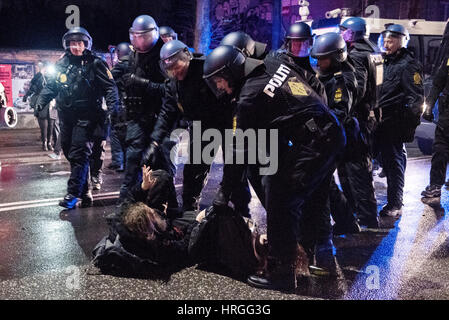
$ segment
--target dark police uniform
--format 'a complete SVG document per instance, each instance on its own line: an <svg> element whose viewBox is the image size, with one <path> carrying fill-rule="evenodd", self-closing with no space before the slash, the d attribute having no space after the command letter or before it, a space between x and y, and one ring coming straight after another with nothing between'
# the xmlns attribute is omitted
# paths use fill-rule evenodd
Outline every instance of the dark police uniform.
<svg viewBox="0 0 449 320"><path fill-rule="evenodd" d="M336 156L343 148L345 141L343 130L337 119L320 98L296 72L281 62L271 63L265 61L265 65L256 68L245 80L237 96L236 105L236 127L242 129L278 129L278 171L272 175L266 175L262 177L265 194L265 206L267 213L268 240L270 245L270 259L282 269L275 270L276 276L283 278L274 281L287 282L287 288L292 281L290 271L285 270L295 266L298 255L298 242L302 241L304 227L300 227L300 221L305 222L310 228L314 228L314 221L307 222L301 218L304 204L317 189L323 185L323 181L335 170ZM229 164L230 168L223 178L222 189L225 198L233 192L233 188L240 179L246 166ZM243 146L236 146L236 152L243 152Z"/></svg>
<svg viewBox="0 0 449 320"><path fill-rule="evenodd" d="M343 165L339 167L339 176L343 189L344 193L352 212L356 212L360 224L371 227L378 227L377 214L377 203L373 184L372 169L372 132L374 128L374 109L377 104L377 94L376 67L373 62L372 54L374 53L374 47L368 44L364 39L353 43L349 48L349 58L355 68L355 74L357 81L357 99L354 103L353 109L351 113L358 121L360 129L360 133L352 148L348 154Z"/></svg>
<svg viewBox="0 0 449 320"><path fill-rule="evenodd" d="M351 208L348 203L348 198L353 196L352 194L353 188L348 180L346 168L347 159L354 151L354 145L357 141L359 132L357 122L353 117L353 109L354 103L357 98L357 83L355 73L355 68L347 61L343 61L336 72L319 76L320 81L324 84L328 101L328 107L332 110L343 125L347 136L347 143L344 153L340 157L338 167L338 173L343 191L343 193L339 190L332 176L328 176L330 187L330 196L329 207L326 213L331 213L333 218L336 223L334 227L334 233L338 234L341 232L336 228L346 229L355 224L355 218L353 214L355 208Z"/></svg>
<svg viewBox="0 0 449 320"><path fill-rule="evenodd" d="M118 94L116 85L106 63L100 58L92 54L89 50L85 50L82 56L75 56L68 52L56 63L57 74L55 78L48 82L46 87L42 90L38 100L37 105L43 106L47 104L55 97L61 123L61 143L64 154L71 164L71 173L68 183L68 194L77 197L83 197L89 190L89 159L92 153L93 140L95 131L103 127L106 120L106 114L102 107L102 99L105 98L108 109L107 113L111 114L116 111L118 100Z"/></svg>
<svg viewBox="0 0 449 320"><path fill-rule="evenodd" d="M409 142L413 141L416 127L419 125L424 101L423 93L422 74L422 65L414 58L412 53L407 48L402 48L395 54L385 56L384 63L384 80L379 92L379 106L382 110L382 120L379 125L376 135L381 156L383 167L386 174L388 187L387 193L388 205L387 209L403 207L403 200L404 174L406 167L406 153L404 142Z"/></svg>
<svg viewBox="0 0 449 320"><path fill-rule="evenodd" d="M439 115L437 126L435 130L434 149L434 153L432 157L430 177L430 184L441 186L445 183L447 163L449 160L449 75L449 55L442 62L437 71L434 77L431 90L426 100L428 107L433 108L437 100L439 101L438 107Z"/></svg>
<svg viewBox="0 0 449 320"><path fill-rule="evenodd" d="M183 210L195 210L199 203L199 198L201 191L206 183L208 174L210 170L210 165L205 163L194 163L193 147L194 139L192 121L201 121L201 135L208 129L218 129L225 137L224 130L227 128L232 128L232 112L230 111L225 115L222 114L231 108L225 107L224 103L218 101L203 79L203 74L204 56L195 53L193 58L190 62L187 74L184 80L180 81L171 79L166 85L164 102L152 135L152 140L156 142L160 145L166 135L171 133L179 118L183 117L190 123L189 128L190 139L189 142L189 155L190 159L189 163L185 164L183 171ZM234 193L232 199L237 211L243 215L249 215L248 204L251 198L249 188L246 182L239 185L239 192ZM206 142L201 141L201 155Z"/></svg>
<svg viewBox="0 0 449 320"><path fill-rule="evenodd" d="M111 119L111 132L110 136L111 142L111 155L112 153L111 165L118 170L123 169L126 156L126 109L124 103L124 98L126 97L125 86L123 79L123 75L128 72L129 64L129 56L123 56L111 71L112 74L117 85L120 101L117 114L118 115Z"/></svg>
<svg viewBox="0 0 449 320"><path fill-rule="evenodd" d="M140 180L141 176L141 165L143 152L147 149L150 143L150 137L158 114L162 103L163 89L150 90L141 86L129 86L124 88L126 95L125 100L127 124L126 141L127 147L125 177L120 189L120 199L124 200L127 195L128 189ZM165 78L162 73L159 66L159 52L164 42L160 38L148 53L131 52L129 59L128 73L134 74L139 77L149 80L155 84L160 84L164 82Z"/></svg>
<svg viewBox="0 0 449 320"><path fill-rule="evenodd" d="M271 51L267 58L274 58L279 59L290 66L291 66L305 79L308 84L323 100L326 105L327 103L327 97L324 85L322 83L318 78L315 71L313 69L310 64L309 57L295 57L290 55L284 50Z"/></svg>

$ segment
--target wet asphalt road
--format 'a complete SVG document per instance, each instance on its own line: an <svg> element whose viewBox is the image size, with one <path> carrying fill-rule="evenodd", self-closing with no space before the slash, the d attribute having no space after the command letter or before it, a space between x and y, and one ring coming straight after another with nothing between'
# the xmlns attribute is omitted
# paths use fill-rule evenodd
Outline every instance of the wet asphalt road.
<svg viewBox="0 0 449 320"><path fill-rule="evenodd" d="M0 171L0 299L239 299L244 300L277 299L449 299L449 223L446 212L449 201L449 192L445 189L441 201L442 206L431 207L422 203L419 195L428 182L429 158L408 159L403 215L399 220L382 219L381 230L364 230L361 234L335 237L336 255L341 271L339 279L333 280L312 277L300 280L296 295L255 289L242 282L216 273L208 272L192 267L173 274L168 281L120 278L102 275L90 265L91 251L95 245L108 231L104 217L114 211L121 175L105 168L103 188L94 194L94 207L63 212L56 202L65 195L69 166L65 160L55 161L48 158L46 152L39 151L38 134L36 130L4 131L0 133L0 159L2 163ZM216 163L203 195L202 207L209 205L221 176L221 165ZM265 230L265 213L254 196L251 204L254 219L258 222L261 229ZM379 208L385 203L386 191L386 180L375 176L375 185ZM174 183L180 192L182 166ZM110 162L108 153L105 165Z"/></svg>

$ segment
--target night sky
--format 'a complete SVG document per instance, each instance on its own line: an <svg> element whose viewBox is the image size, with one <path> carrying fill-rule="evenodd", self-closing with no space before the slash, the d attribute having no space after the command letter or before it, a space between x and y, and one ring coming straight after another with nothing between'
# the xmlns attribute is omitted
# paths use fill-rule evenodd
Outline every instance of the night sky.
<svg viewBox="0 0 449 320"><path fill-rule="evenodd" d="M61 36L66 32L66 20L69 15L65 13L67 5L77 5L80 10L80 25L88 30L93 38L94 49L101 50L107 50L108 45L125 41L129 41L128 31L135 17L142 14L147 14L154 17L159 26L170 25L177 31L180 38L189 44L193 44L193 33L195 14L195 0L189 0L73 0L0 0L0 47L47 49L61 49Z"/></svg>

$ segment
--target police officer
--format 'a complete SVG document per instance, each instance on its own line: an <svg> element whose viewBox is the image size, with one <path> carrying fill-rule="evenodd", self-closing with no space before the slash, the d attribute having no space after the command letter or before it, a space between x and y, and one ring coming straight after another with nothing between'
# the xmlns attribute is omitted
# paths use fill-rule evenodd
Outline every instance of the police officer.
<svg viewBox="0 0 449 320"><path fill-rule="evenodd" d="M345 128L347 139L347 143L344 154L338 166L338 170L339 176L346 177L340 173L345 173L347 158L354 150L354 145L359 133L357 120L353 116L353 108L354 102L357 96L357 84L354 67L348 62L347 55L347 46L341 35L332 32L321 35L317 38L314 44L310 55L317 60L319 71L319 79L325 86L329 108L334 112ZM334 229L334 234L352 233L360 231L354 217L353 212L346 203L347 201L344 195L339 191L332 178L331 199L330 204L331 208L331 212L335 222ZM350 194L351 190L351 186L348 181L341 179L342 188L345 192Z"/></svg>
<svg viewBox="0 0 449 320"><path fill-rule="evenodd" d="M318 79L315 72L310 65L308 54L310 53L309 46L313 41L313 37L311 29L306 23L291 25L282 49L275 51L268 52L266 44L254 40L247 34L241 31L233 32L225 36L220 43L220 45L228 45L233 46L241 50L246 57L263 60L267 63L278 63L272 59L282 62L293 68L312 88L323 100L327 104L327 99L324 86ZM264 195L261 178L257 173L259 169L256 165L249 165L247 169L247 177L260 201L264 203ZM298 52L285 49L296 47L288 45L290 41L297 41L289 39L299 39L300 42L304 41L306 47L308 47L307 56L297 58ZM319 199L312 196L310 202L323 203ZM321 197L321 193L317 192L317 196ZM314 207L312 210L316 211L318 208ZM310 251L311 257L313 255Z"/></svg>
<svg viewBox="0 0 449 320"><path fill-rule="evenodd" d="M317 92L317 94L323 98L325 103L327 103L327 98L324 86L319 80L316 75L316 73L311 66L309 57L311 48L312 48L314 40L314 35L310 26L304 22L299 22L291 25L286 33L283 46L278 50L273 52L272 56L280 59L296 68L303 76L311 87Z"/></svg>
<svg viewBox="0 0 449 320"><path fill-rule="evenodd" d="M439 116L437 125L435 129L435 136L433 148L434 152L431 163L430 179L430 183L422 193L423 198L435 198L441 196L441 187L445 182L447 163L449 160L449 137L448 133L449 127L449 98L449 81L448 77L449 71L449 56L447 56L442 61L434 77L432 84L432 88L426 99L426 104L427 106L423 115L423 118L428 121L433 121L434 117L433 113L433 109L437 100L439 101L438 106Z"/></svg>
<svg viewBox="0 0 449 320"><path fill-rule="evenodd" d="M125 176L120 189L120 202L122 202L127 198L128 189L140 180L141 176L141 171L142 157L145 150L149 147L151 134L162 103L164 76L159 67L159 55L163 42L159 36L159 30L155 21L151 16L145 15L141 15L135 19L129 31L130 38L133 50L129 56L129 63L128 72L123 76L126 98L125 96L126 116L127 121L126 144L127 146Z"/></svg>
<svg viewBox="0 0 449 320"><path fill-rule="evenodd" d="M296 288L296 277L299 253L298 239L301 238L299 222L303 205L308 197L334 169L336 155L344 144L344 133L338 121L312 89L289 67L281 63L266 64L262 61L245 57L236 47L226 46L218 46L206 59L204 66L204 76L208 84L218 97L228 97L235 98L235 116L236 129L278 129L278 153L272 152L277 155L278 169L275 173L263 176L266 196L265 205L267 212L267 222L269 249L268 266L263 275L248 277L248 283L257 287L272 289L289 290ZM224 176L221 188L214 201L214 207L219 208L226 205L235 185L240 182L245 165L224 164L230 166L230 170ZM258 146L249 146L235 145L235 153L245 152L248 147L256 151Z"/></svg>
<svg viewBox="0 0 449 320"><path fill-rule="evenodd" d="M385 51L384 62L384 80L379 92L379 106L382 112L382 118L376 133L384 170L386 174L388 187L387 192L387 203L380 212L380 216L388 216L395 217L401 214L403 203L404 174L406 167L406 152L404 143L413 141L416 127L419 125L424 101L422 77L422 66L414 57L412 52L407 49L407 44L409 40L409 32L401 25L394 24L387 27L381 34L379 38L379 47Z"/></svg>
<svg viewBox="0 0 449 320"><path fill-rule="evenodd" d="M106 63L91 52L92 38L84 28L78 27L69 30L63 37L63 46L66 51L64 55L56 64L57 71L54 77L41 92L37 102L37 108L41 109L56 97L56 104L59 109L59 115L61 123L61 142L63 151L71 166L71 173L68 183L67 194L59 205L68 209L74 208L80 197L82 199L81 206L91 206L93 201L89 185L89 159L92 153L92 147L94 136L94 131L99 127L103 127L106 119L102 106L102 99L105 98L107 106L107 114L110 115L116 111L118 100L118 94L116 85Z"/></svg>
<svg viewBox="0 0 449 320"><path fill-rule="evenodd" d="M161 26L159 29L159 33L162 40L165 43L172 40L176 40L178 39L177 34L171 27L167 26Z"/></svg>
<svg viewBox="0 0 449 320"><path fill-rule="evenodd" d="M235 31L237 32L232 32L226 35L221 41L219 45L225 45L234 46L242 51L245 56L250 57L256 59L263 60L267 56L269 52L267 49L267 44L253 40L251 36L246 33L242 31Z"/></svg>
<svg viewBox="0 0 449 320"><path fill-rule="evenodd" d="M123 76L127 71L129 67L129 56L131 52L130 44L126 42L123 42L117 45L116 50L118 61L111 72L117 85L120 100L117 116L111 119L111 130L110 134L111 150L111 162L108 168L120 172L124 171L124 166L126 154L126 112L124 104L124 99L126 95L123 80Z"/></svg>
<svg viewBox="0 0 449 320"><path fill-rule="evenodd" d="M232 127L232 114L230 108L225 108L223 103L218 100L203 79L203 73L204 57L200 54L192 54L186 45L180 41L174 40L163 45L160 53L161 69L165 71L170 80L167 84L166 92L163 105L152 135L152 150L147 154L149 163L151 167L160 153L156 150L164 138L176 125L177 120L182 117L188 121L190 137L189 142L189 153L190 161L184 165L183 174L183 190L182 195L184 211L198 209L201 191L207 179L210 168L210 164L204 162L201 156L205 143L201 141L195 141L196 137L193 132L193 125L201 124L201 135L208 129L218 129L225 136L224 130ZM239 186L239 191L235 193L232 199L235 206L236 211L245 216L249 215L248 204L251 198L249 187L245 182ZM201 159L200 163L195 162L195 151L199 153ZM197 151L193 148L195 143L201 144L201 149Z"/></svg>
<svg viewBox="0 0 449 320"><path fill-rule="evenodd" d="M357 213L359 224L371 228L378 228L377 207L377 203L373 184L372 171L372 132L374 128L375 119L374 110L377 106L377 83L376 79L377 71L376 66L374 61L379 61L380 55L376 53L377 49L375 45L369 41L369 32L365 20L359 17L353 17L345 20L340 26L341 34L347 44L350 61L355 68L355 74L358 84L357 101L355 101L352 114L358 121L361 134L355 142L354 148L339 171L339 176L342 183L345 195L353 212Z"/></svg>

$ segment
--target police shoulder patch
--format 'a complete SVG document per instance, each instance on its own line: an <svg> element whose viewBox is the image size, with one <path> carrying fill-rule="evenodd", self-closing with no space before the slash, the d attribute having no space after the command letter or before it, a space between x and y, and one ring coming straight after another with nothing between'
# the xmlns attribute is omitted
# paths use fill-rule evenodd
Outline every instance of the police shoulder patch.
<svg viewBox="0 0 449 320"><path fill-rule="evenodd" d="M296 96L306 96L308 95L307 91L302 82L290 81L288 81L288 84L293 95Z"/></svg>
<svg viewBox="0 0 449 320"><path fill-rule="evenodd" d="M113 80L113 76L111 72L107 67L106 70L106 71L109 79L112 80Z"/></svg>
<svg viewBox="0 0 449 320"><path fill-rule="evenodd" d="M420 72L415 72L414 75L414 84L416 85L420 85L422 83L422 79L420 74L418 73Z"/></svg>
<svg viewBox="0 0 449 320"><path fill-rule="evenodd" d="M334 102L341 102L342 98L342 90L341 88L337 88L336 93L335 91Z"/></svg>
<svg viewBox="0 0 449 320"><path fill-rule="evenodd" d="M63 73L61 74L60 74L59 78L59 82L64 83L68 82L67 81L67 75Z"/></svg>

